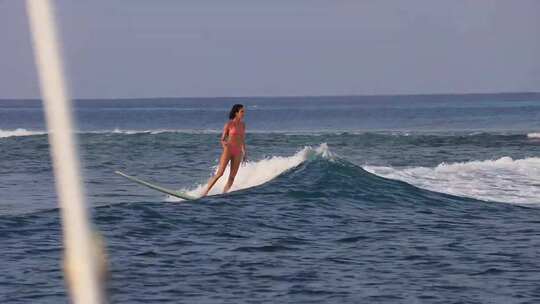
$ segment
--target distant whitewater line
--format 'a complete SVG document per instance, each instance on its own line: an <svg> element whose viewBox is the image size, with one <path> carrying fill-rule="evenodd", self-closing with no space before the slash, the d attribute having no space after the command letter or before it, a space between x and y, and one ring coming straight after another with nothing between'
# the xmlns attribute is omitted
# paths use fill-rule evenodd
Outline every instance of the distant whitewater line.
<svg viewBox="0 0 540 304"><path fill-rule="evenodd" d="M248 133L259 134L270 134L274 133L288 135L357 135L374 134L396 136L430 135L445 136L480 136L484 134L491 134L505 136L510 136L523 135L531 139L540 138L540 132L535 132L526 134L520 133L498 132L491 133L489 132L436 132L434 133L418 131L400 131L384 130L376 131L371 130L367 131L349 131L345 130L341 131L337 130L330 131L318 130L297 130L293 131L277 130L252 130ZM219 134L222 130L214 129L161 129L139 130L133 130L116 128L112 130L77 131L78 134L122 134L126 135L145 134L179 133L192 134ZM14 130L4 130L0 129L0 138L45 135L49 133L44 130L29 130L22 128L18 128Z"/></svg>
<svg viewBox="0 0 540 304"><path fill-rule="evenodd" d="M19 129L11 130L1 130L0 128L0 138L17 137L25 136L42 135L47 134L47 132L45 131L31 131L21 128L17 128Z"/></svg>
<svg viewBox="0 0 540 304"><path fill-rule="evenodd" d="M489 201L507 202L521 204L540 204L540 158L535 157L515 160L509 157L503 157L495 160L474 161L448 164L442 163L433 168L427 167L398 168L379 166L365 166L364 169L371 173L387 178L404 181L417 187L437 192Z"/></svg>
<svg viewBox="0 0 540 304"><path fill-rule="evenodd" d="M145 134L179 133L190 134L220 134L223 130L213 129L163 129L141 130L135 130L114 128L116 129L110 130L86 131L77 131L78 134L122 134L126 135ZM42 130L28 130L20 128L14 130L0 130L0 138L39 135L45 135L49 132ZM327 132L305 131L270 131L252 130L248 133L257 134L282 133L288 135L305 135L328 134L342 134L345 132Z"/></svg>
<svg viewBox="0 0 540 304"><path fill-rule="evenodd" d="M221 132L218 130L173 130L167 129L145 130L129 130L116 129L112 130L88 131L77 131L78 134L123 134L127 135L142 134L150 134L173 133L179 133L202 134L215 134ZM49 132L42 130L29 130L20 128L13 130L0 130L0 138L2 138L28 136L46 135Z"/></svg>

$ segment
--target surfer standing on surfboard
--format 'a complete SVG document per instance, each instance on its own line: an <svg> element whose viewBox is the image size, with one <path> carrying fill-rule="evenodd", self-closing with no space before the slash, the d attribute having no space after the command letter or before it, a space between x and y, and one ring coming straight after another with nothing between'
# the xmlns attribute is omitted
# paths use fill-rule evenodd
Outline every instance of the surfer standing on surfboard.
<svg viewBox="0 0 540 304"><path fill-rule="evenodd" d="M224 188L223 193L228 192L233 183L241 162L246 160L247 156L245 142L245 124L243 120L245 113L245 109L243 105L239 104L234 104L229 114L229 121L225 124L221 138L221 142L223 149L220 159L219 167L217 172L209 181L203 196L206 196L210 190L222 175L230 161L230 172L228 180Z"/></svg>

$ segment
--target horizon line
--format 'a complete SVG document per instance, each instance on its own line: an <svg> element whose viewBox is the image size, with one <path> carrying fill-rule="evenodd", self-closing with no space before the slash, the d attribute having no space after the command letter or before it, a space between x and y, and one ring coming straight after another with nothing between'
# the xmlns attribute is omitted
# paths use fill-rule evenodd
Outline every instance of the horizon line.
<svg viewBox="0 0 540 304"><path fill-rule="evenodd" d="M281 95L271 96L267 95L259 96L179 96L173 97L169 96L139 97L96 97L70 98L75 101L122 100L151 100L158 99L162 100L171 99L245 99L253 98L262 99L293 98L306 98L351 97L411 97L420 96L424 97L449 96L479 96L502 95L540 95L540 91L525 91L521 92L494 92L488 93L484 92L466 93L427 93L405 94L336 94L312 95ZM0 101L38 101L42 98L5 98L1 97Z"/></svg>

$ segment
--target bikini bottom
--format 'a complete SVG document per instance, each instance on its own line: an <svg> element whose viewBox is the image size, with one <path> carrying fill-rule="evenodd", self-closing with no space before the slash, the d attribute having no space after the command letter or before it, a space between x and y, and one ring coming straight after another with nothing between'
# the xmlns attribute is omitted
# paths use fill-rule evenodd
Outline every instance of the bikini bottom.
<svg viewBox="0 0 540 304"><path fill-rule="evenodd" d="M229 151L231 155L231 156L236 157L241 155L242 153L241 147L240 147L236 145L230 144L229 147Z"/></svg>

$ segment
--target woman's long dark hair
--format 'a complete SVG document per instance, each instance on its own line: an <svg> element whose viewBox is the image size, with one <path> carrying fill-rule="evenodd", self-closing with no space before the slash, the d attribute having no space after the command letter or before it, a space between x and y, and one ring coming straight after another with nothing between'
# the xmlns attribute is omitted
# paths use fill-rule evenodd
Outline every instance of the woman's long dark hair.
<svg viewBox="0 0 540 304"><path fill-rule="evenodd" d="M238 111L244 107L242 104L234 104L229 114L229 119L231 120L235 118Z"/></svg>

